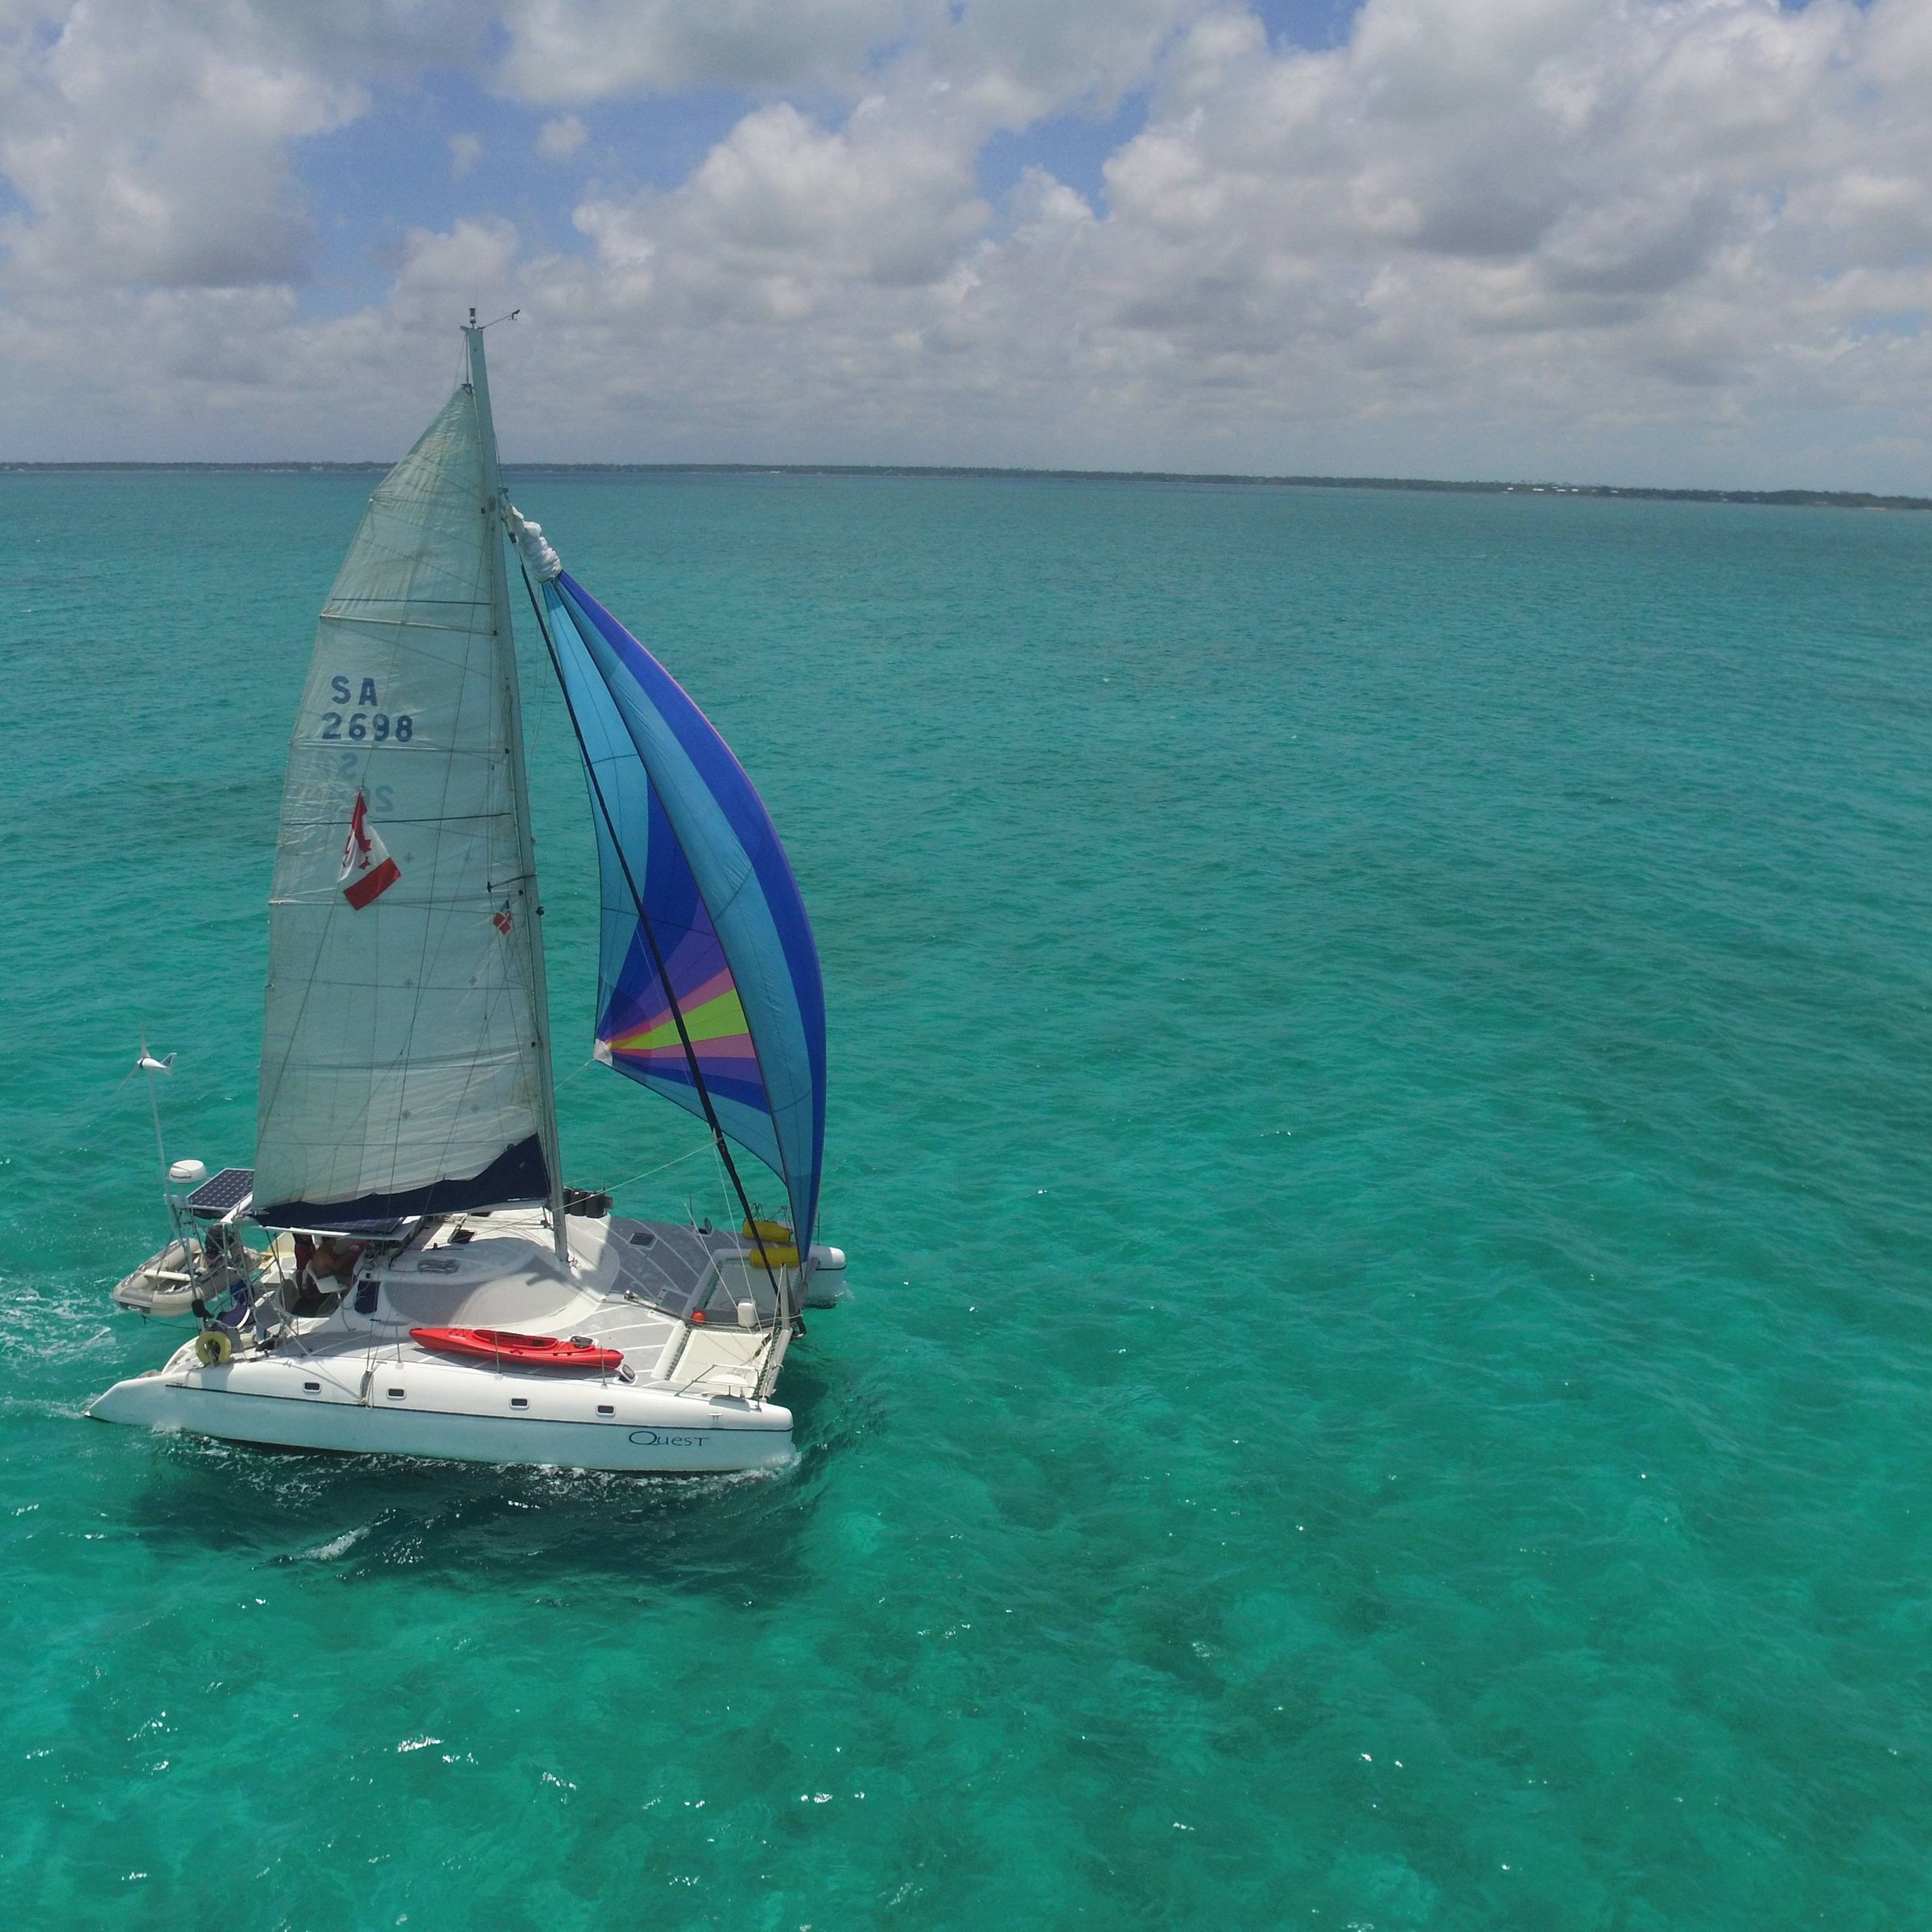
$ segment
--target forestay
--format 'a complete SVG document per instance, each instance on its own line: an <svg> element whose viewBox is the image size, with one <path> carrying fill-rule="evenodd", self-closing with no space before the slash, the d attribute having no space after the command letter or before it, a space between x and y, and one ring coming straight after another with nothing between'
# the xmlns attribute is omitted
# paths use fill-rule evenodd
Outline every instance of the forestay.
<svg viewBox="0 0 1932 1932"><path fill-rule="evenodd" d="M824 1131L825 1026L822 985L815 944L796 881L763 803L724 740L659 662L557 564L534 526L523 526L523 543L589 768L599 840L603 906L596 1055L630 1078L702 1116L707 1093L722 1131L773 1169L784 1182L800 1249L811 1240L819 1187Z"/></svg>
<svg viewBox="0 0 1932 1932"><path fill-rule="evenodd" d="M543 1044L532 987L542 984L526 832L518 820L522 753L509 624L500 608L500 528L477 400L465 386L376 491L323 612L289 760L271 900L270 968L259 1097L255 1191L258 1217L272 1224L320 1226L543 1196L551 1189Z"/></svg>

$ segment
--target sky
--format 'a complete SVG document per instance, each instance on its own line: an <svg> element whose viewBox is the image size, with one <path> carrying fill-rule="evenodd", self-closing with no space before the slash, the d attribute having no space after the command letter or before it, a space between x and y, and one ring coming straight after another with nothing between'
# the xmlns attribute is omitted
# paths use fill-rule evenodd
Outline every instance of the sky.
<svg viewBox="0 0 1932 1932"><path fill-rule="evenodd" d="M464 312L521 312L489 336L494 397L506 460L885 463L1519 478L1715 487L1932 488L1932 0L0 0L0 460L386 460L406 448L456 377Z"/></svg>

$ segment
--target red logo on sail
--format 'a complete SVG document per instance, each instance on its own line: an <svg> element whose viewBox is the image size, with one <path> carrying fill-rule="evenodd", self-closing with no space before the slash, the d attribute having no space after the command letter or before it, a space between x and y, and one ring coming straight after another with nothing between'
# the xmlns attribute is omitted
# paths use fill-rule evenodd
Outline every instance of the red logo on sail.
<svg viewBox="0 0 1932 1932"><path fill-rule="evenodd" d="M401 873L375 828L368 822L365 799L359 792L354 807L338 886L353 909L365 909L398 881Z"/></svg>
<svg viewBox="0 0 1932 1932"><path fill-rule="evenodd" d="M507 936L513 929L514 923L510 902L506 898L493 916L493 923L502 935Z"/></svg>

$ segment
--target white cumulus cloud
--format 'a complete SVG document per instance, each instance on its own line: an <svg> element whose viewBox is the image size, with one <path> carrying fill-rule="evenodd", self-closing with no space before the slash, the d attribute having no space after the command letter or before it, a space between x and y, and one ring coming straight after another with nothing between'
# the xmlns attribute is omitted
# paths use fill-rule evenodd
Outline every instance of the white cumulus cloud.
<svg viewBox="0 0 1932 1932"><path fill-rule="evenodd" d="M683 0L509 0L502 15L509 43L502 64L502 83L524 98L541 102L577 103L703 85L758 89L841 85L864 65L873 50L903 38L919 23L943 11L924 0L720 0L700 6Z"/></svg>
<svg viewBox="0 0 1932 1932"><path fill-rule="evenodd" d="M711 10L603 0L511 0L490 30L448 22L440 56L424 50L431 0L375 0L326 16L171 8L112 14L50 1L6 42L0 161L20 206L0 227L0 359L36 377L0 394L0 454L160 453L358 454L398 445L446 368L448 328L470 300L524 307L500 387L507 444L529 456L788 458L1602 476L1633 480L1928 487L1932 461L1932 11L1920 1L1366 0L1334 47L1298 47L1238 4L1078 0L1051 10L1010 0L733 0ZM736 121L669 181L540 174L574 199L539 221L526 200L438 234L419 225L383 255L386 287L345 314L307 303L314 231L296 165L306 140L380 113L412 80L454 60L518 114L564 109L517 138L558 159L583 147L580 104L621 119L684 87L744 90ZM1067 131L1125 116L1096 173ZM165 357L174 415L144 399ZM1021 155L989 188L989 156Z"/></svg>
<svg viewBox="0 0 1932 1932"><path fill-rule="evenodd" d="M588 132L582 120L574 114L565 114L546 121L539 131L536 145L538 151L544 158L555 160L567 159L584 147Z"/></svg>
<svg viewBox="0 0 1932 1932"><path fill-rule="evenodd" d="M242 35L200 33L166 0L147 8L14 6L0 18L0 169L21 206L0 221L8 287L30 293L107 284L222 287L302 277L308 268L312 229L287 162L289 142L340 126L366 110L367 93L356 83L313 72Z"/></svg>

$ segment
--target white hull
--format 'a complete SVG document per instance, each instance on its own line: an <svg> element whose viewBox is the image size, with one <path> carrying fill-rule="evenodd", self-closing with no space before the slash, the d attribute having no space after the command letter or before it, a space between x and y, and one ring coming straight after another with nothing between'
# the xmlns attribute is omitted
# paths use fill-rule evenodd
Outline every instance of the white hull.
<svg viewBox="0 0 1932 1932"><path fill-rule="evenodd" d="M232 1360L204 1365L188 1344L158 1370L115 1384L88 1411L98 1420L266 1446L492 1463L685 1474L743 1471L781 1466L794 1457L791 1411L767 1398L790 1339L766 1282L749 1280L733 1239L666 1225L570 1219L572 1268L567 1278L549 1251L547 1231L534 1210L450 1220L365 1266L357 1275L364 1314L352 1295L328 1313L291 1323L268 1350L243 1343ZM410 1337L416 1327L489 1327L586 1336L624 1355L625 1375L508 1368L427 1349Z"/></svg>
<svg viewBox="0 0 1932 1932"><path fill-rule="evenodd" d="M498 1413L433 1410L378 1400L374 1403L302 1396L303 1364L271 1359L262 1364L243 1360L220 1368L159 1373L119 1382L97 1399L88 1412L96 1419L258 1445L477 1463L671 1473L737 1472L784 1465L794 1457L791 1413L782 1406L727 1397L703 1402L671 1395L625 1405L631 1412L606 1418L589 1414L578 1419L507 1411L507 1397L497 1390ZM283 1389L263 1388L266 1376L247 1374L274 1364ZM497 1384L529 1387L535 1377L503 1375ZM452 1372L489 1377L488 1368ZM602 1390L626 1397L641 1392Z"/></svg>

